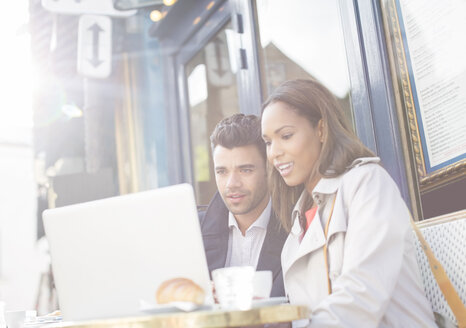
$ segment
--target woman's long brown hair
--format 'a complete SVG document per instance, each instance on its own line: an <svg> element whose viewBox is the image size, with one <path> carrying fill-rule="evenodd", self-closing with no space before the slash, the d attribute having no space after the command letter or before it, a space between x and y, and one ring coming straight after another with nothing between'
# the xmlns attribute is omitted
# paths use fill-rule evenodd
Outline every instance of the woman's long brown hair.
<svg viewBox="0 0 466 328"><path fill-rule="evenodd" d="M319 121L322 120L323 128L323 142L321 152L310 174L309 181L313 180L319 174L324 177L335 177L345 172L354 160L361 157L370 157L374 155L357 137L350 128L349 124L344 116L336 99L330 91L316 80L306 80L298 79L284 82L274 90L262 106L262 113L270 104L281 102L287 104L289 108L308 120L313 127L317 127ZM292 187L287 186L283 179L273 166L268 165L269 185L274 211L287 231L291 230L291 216L292 210L304 188L304 185ZM307 210L313 200L307 195L303 210Z"/></svg>

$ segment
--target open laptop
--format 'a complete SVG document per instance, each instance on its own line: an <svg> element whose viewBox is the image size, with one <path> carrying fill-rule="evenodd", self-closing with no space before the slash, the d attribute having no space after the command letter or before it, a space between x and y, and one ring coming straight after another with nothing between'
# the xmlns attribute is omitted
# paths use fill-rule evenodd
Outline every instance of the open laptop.
<svg viewBox="0 0 466 328"><path fill-rule="evenodd" d="M208 269L192 187L188 183L163 188L73 205L44 211L43 216L45 231L49 244L52 261L52 266L60 307L64 320L79 320L140 315L140 300L151 303L156 303L155 296L156 290L163 281L177 277L185 277L191 279L203 288L206 293L206 304L213 304Z"/></svg>

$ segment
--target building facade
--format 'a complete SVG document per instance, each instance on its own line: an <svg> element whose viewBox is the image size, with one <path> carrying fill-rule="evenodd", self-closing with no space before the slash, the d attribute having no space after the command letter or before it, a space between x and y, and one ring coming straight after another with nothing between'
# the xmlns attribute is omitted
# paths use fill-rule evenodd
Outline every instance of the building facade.
<svg viewBox="0 0 466 328"><path fill-rule="evenodd" d="M210 133L219 120L236 112L260 115L261 104L273 88L286 79L314 77L328 87L338 99L359 138L382 159L382 163L397 183L405 200L418 220L464 210L466 186L466 89L464 85L466 69L461 56L466 50L455 37L465 32L463 4L452 2L438 4L432 1L383 0L379 1L305 0L288 2L268 0L179 0L169 7L158 1L113 1L114 8L125 9L119 17L96 10L91 14L111 18L111 56L101 60L110 62L110 73L103 77L79 69L80 22L89 12L89 8L74 12L52 12L36 1L31 0L31 31L36 49L36 64L43 69L43 85L36 98L35 155L44 161L49 191L44 206L52 207L185 182L193 184L199 205L207 204L216 189L209 140ZM105 49L94 44L93 55L102 56ZM97 34L102 42L105 32L92 32L94 43ZM148 17L159 10L159 20L155 22Z"/></svg>

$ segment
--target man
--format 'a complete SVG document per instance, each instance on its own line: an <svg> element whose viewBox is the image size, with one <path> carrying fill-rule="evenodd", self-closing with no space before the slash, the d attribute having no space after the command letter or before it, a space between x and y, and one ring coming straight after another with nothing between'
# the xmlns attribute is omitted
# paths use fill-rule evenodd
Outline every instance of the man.
<svg viewBox="0 0 466 328"><path fill-rule="evenodd" d="M284 296L284 291L280 257L283 244L287 236L273 213L267 185L266 160L266 151L260 130L260 119L253 115L236 114L219 122L210 137L212 149L215 174L218 191L214 196L205 212L200 212L200 220L209 271L224 267L249 265L254 267L258 270L271 270L273 274L273 284L271 296Z"/></svg>

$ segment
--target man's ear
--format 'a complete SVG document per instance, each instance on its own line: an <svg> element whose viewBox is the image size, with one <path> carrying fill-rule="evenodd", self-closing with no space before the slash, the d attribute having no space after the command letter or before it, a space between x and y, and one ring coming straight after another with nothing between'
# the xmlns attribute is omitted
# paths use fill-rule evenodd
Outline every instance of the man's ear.
<svg viewBox="0 0 466 328"><path fill-rule="evenodd" d="M323 143L324 139L324 123L322 119L320 119L318 123L317 130L318 128L318 135L321 143Z"/></svg>

